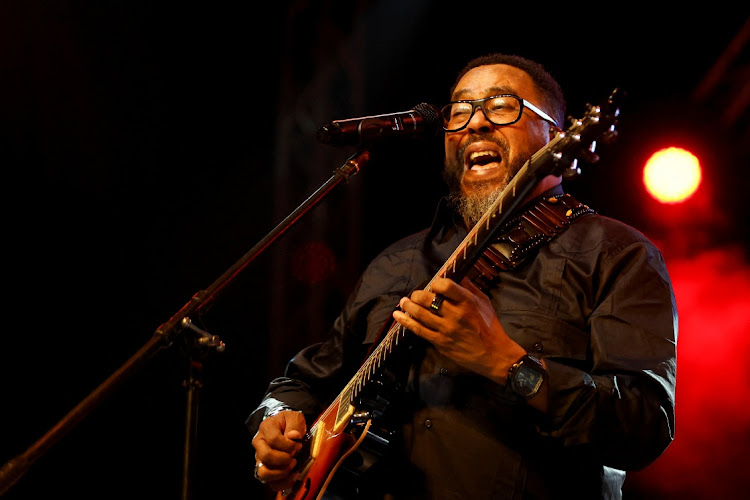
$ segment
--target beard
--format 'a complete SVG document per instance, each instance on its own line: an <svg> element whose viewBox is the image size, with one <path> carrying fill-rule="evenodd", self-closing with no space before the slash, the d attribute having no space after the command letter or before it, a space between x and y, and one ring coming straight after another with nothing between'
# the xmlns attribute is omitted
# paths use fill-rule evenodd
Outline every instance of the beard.
<svg viewBox="0 0 750 500"><path fill-rule="evenodd" d="M463 219L468 228L473 227L492 206L509 183L522 167L528 158L530 158L534 151L519 155L511 164L507 165L505 174L501 179L465 181L463 159L466 148L473 143L481 140L493 142L499 146L502 153L502 161L506 162L509 157L509 148L506 142L497 138L477 135L469 140L457 153L453 158L445 158L443 177L448 185L449 191L448 199L451 205Z"/></svg>
<svg viewBox="0 0 750 500"><path fill-rule="evenodd" d="M492 206L506 187L495 184L487 183L487 186L482 186L481 190L474 191L470 194L465 194L461 192L453 193L449 195L449 202L462 218L468 228L473 227Z"/></svg>

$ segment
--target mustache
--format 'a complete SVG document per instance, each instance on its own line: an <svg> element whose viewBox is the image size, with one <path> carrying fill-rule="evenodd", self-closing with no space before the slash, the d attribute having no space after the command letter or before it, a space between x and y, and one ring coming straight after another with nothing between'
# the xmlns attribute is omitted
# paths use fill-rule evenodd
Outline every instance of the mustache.
<svg viewBox="0 0 750 500"><path fill-rule="evenodd" d="M466 149L473 144L477 142L490 142L496 144L502 152L503 158L507 161L509 154L509 143L504 139L486 134L471 134L464 145L457 151L455 160L460 163L462 163Z"/></svg>

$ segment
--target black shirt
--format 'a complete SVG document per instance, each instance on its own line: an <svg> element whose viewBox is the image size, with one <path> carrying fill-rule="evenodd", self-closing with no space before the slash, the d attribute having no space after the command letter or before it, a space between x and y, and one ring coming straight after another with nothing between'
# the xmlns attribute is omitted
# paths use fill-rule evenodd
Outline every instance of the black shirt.
<svg viewBox="0 0 750 500"><path fill-rule="evenodd" d="M508 396L505 387L461 368L424 343L409 349L408 364L401 374L407 402L399 407L397 454L377 483L396 498L620 498L626 469L640 469L655 460L673 440L677 318L673 291L661 253L645 236L625 224L597 214L583 215L518 269L501 273L498 284L488 291L506 333L529 352L543 358L548 369L549 413L544 416L523 402ZM387 248L367 267L325 342L304 349L290 361L284 376L273 381L263 402L247 421L254 434L265 411L281 402L306 414L309 426L357 371L384 324L388 324L399 299L433 277L467 233L443 203L431 228L408 237Z"/></svg>

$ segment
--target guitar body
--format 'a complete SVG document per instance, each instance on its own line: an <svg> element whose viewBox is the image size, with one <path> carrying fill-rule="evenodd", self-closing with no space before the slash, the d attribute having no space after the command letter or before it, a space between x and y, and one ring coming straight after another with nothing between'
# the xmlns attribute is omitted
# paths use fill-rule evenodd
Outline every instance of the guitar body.
<svg viewBox="0 0 750 500"><path fill-rule="evenodd" d="M305 444L298 457L298 464L295 472L300 476L300 480L289 490L277 494L277 500L291 499L296 500L312 500L318 498L322 493L340 464L353 449L356 442L355 436L351 433L346 431L346 422L342 425L341 418L337 418L340 409L337 402L314 423L305 439ZM352 408L343 413L350 416L354 412Z"/></svg>
<svg viewBox="0 0 750 500"><path fill-rule="evenodd" d="M294 472L299 478L293 487L278 494L276 500L291 499L295 500L320 498L333 482L330 489L347 497L355 495L354 491L365 476L371 477L374 467L389 450L396 434L391 428L393 423L389 416L393 402L398 400L393 388L400 385L387 379L388 389L382 388L384 381L381 375L358 394L356 408L351 403L341 407L338 398L313 424L303 440L303 447L297 455L298 463Z"/></svg>

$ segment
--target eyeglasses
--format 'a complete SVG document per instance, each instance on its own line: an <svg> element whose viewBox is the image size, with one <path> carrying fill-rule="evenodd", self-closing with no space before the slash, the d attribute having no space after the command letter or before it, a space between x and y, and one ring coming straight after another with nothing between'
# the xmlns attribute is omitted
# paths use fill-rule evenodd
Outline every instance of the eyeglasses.
<svg viewBox="0 0 750 500"><path fill-rule="evenodd" d="M487 120L496 125L509 125L515 123L521 118L524 108L527 107L546 121L558 126L556 121L536 106L526 100L511 94L505 94L474 100L461 100L449 103L441 108L444 130L448 132L456 132L466 127L473 116L477 108L481 108Z"/></svg>

